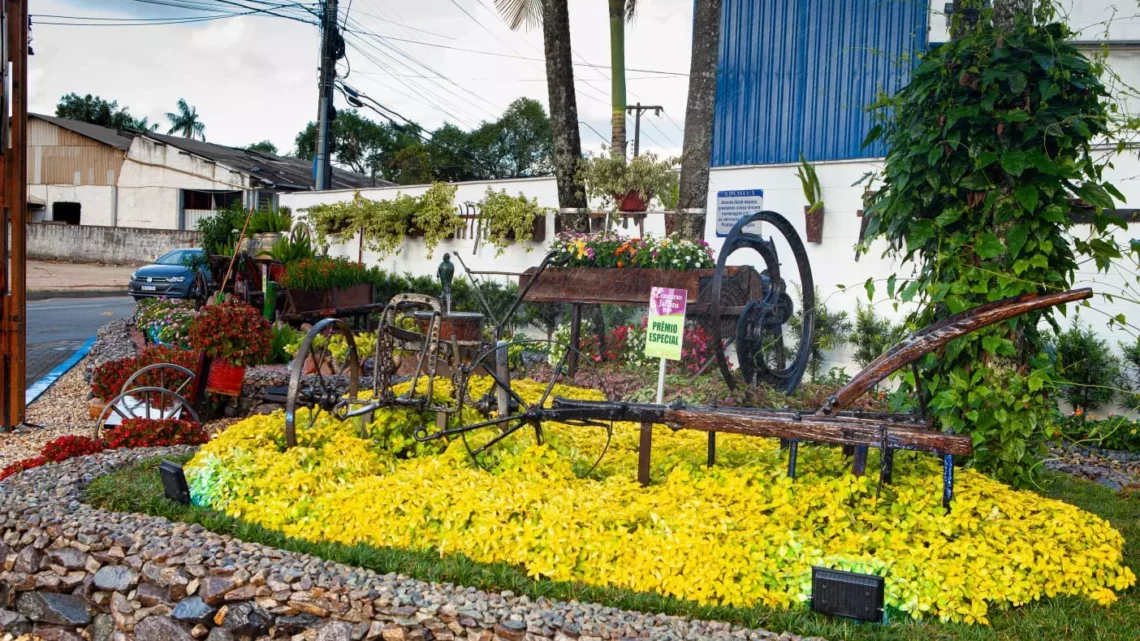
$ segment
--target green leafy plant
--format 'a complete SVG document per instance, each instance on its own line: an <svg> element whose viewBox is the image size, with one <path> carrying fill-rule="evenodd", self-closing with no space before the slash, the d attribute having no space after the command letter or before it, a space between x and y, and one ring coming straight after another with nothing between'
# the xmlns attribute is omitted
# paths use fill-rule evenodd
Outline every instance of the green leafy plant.
<svg viewBox="0 0 1140 641"><path fill-rule="evenodd" d="M1102 419L1078 409L1057 419L1057 425L1064 439L1107 449L1132 452L1140 452L1140 421L1121 415L1108 415Z"/></svg>
<svg viewBox="0 0 1140 641"><path fill-rule="evenodd" d="M291 210L287 207L280 207L275 209L257 211L251 217L248 229L249 234L290 232L293 225L293 218Z"/></svg>
<svg viewBox="0 0 1140 641"><path fill-rule="evenodd" d="M802 153L800 155L800 165L797 169L796 174L801 183L805 199L808 201L808 209L806 213L810 214L818 211L824 207L821 185L814 165L808 162Z"/></svg>
<svg viewBox="0 0 1140 641"><path fill-rule="evenodd" d="M809 358L806 372L812 382L821 382L822 365L827 354L847 344L852 327L847 311L836 311L828 308L819 290L815 290L815 330L813 343L810 349ZM789 320L788 325L792 335L799 336L803 326L803 310L798 308ZM798 301L803 299L796 284L797 293L793 298ZM799 345L788 345L789 350L797 350Z"/></svg>
<svg viewBox="0 0 1140 641"><path fill-rule="evenodd" d="M1121 359L1113 353L1107 341L1101 338L1088 326L1079 322L1056 336L1057 368L1058 383L1063 396L1073 407L1088 411L1094 410L1111 403L1116 395L1116 387L1121 381L1123 370Z"/></svg>
<svg viewBox="0 0 1140 641"><path fill-rule="evenodd" d="M280 283L287 288L299 290L326 290L336 288L347 288L371 282L374 277L368 269L357 263L341 258L318 257L301 260L287 264L285 274Z"/></svg>
<svg viewBox="0 0 1140 641"><path fill-rule="evenodd" d="M636 192L646 203L663 194L672 194L678 183L679 177L675 170L678 162L675 158L660 160L654 153L646 153L628 160L621 156L614 156L603 148L602 153L580 160L578 175L579 180L585 187L585 194L591 198L599 199L605 207L616 207L619 199L632 192Z"/></svg>
<svg viewBox="0 0 1140 641"><path fill-rule="evenodd" d="M1061 24L1033 24L1028 16L1018 15L1010 29L995 29L984 10L978 27L926 54L898 94L876 101L880 122L867 134L867 143L883 137L888 145L881 193L865 214L870 216L864 248L877 238L887 241L886 256L915 265L913 276L889 277L886 292L897 302L918 303L908 324L922 327L974 306L1009 296L1069 289L1081 256L1104 270L1120 252L1105 229L1113 221L1102 213L1121 194L1101 177L1108 158L1093 152L1093 141L1113 140L1107 91L1101 82L1102 64L1088 59L1068 42L1073 33ZM1003 322L950 343L941 354L927 354L920 367L932 414L942 429L973 435L975 465L1015 484L1029 482L1043 448L1043 430L1054 407L1047 393L1052 384L1052 370L1037 323L1052 319L1051 309ZM1070 213L1074 196L1096 208L1089 238L1074 238ZM1052 19L1053 10L1044 4L1035 12L1038 19ZM867 280L868 295L874 296L874 282Z"/></svg>
<svg viewBox="0 0 1140 641"><path fill-rule="evenodd" d="M496 256L501 255L506 247L513 242L524 243L532 239L535 220L541 216L545 216L547 209L539 206L536 199L528 199L521 191L517 197L512 197L504 190L496 191L488 186L484 199L478 204L488 242L497 249ZM526 251L532 251L531 247L527 246Z"/></svg>
<svg viewBox="0 0 1140 641"><path fill-rule="evenodd" d="M902 338L906 333L904 325L893 323L888 319L877 314L872 305L857 301L854 328L849 341L855 348L853 358L861 367L865 367Z"/></svg>
<svg viewBox="0 0 1140 641"><path fill-rule="evenodd" d="M270 344L270 354L268 362L274 364L287 364L291 362L294 351L289 351L289 347L303 339L304 334L294 329L286 323L280 321L272 325L272 336Z"/></svg>
<svg viewBox="0 0 1140 641"><path fill-rule="evenodd" d="M240 204L236 203L228 208L218 210L213 214L198 221L198 229L202 234L202 246L209 255L233 255L233 248L237 242L237 236L244 223L246 212Z"/></svg>
<svg viewBox="0 0 1140 641"><path fill-rule="evenodd" d="M312 241L311 235L306 225L299 225L293 229L289 236L278 239L268 251L262 252L261 256L269 258L287 264L306 259L310 259L316 256L317 250Z"/></svg>
<svg viewBox="0 0 1140 641"><path fill-rule="evenodd" d="M458 186L437 182L432 184L426 192L418 197L415 210L412 217L412 226L423 233L427 259L431 258L438 243L442 240L454 234L463 224L457 213L453 200Z"/></svg>

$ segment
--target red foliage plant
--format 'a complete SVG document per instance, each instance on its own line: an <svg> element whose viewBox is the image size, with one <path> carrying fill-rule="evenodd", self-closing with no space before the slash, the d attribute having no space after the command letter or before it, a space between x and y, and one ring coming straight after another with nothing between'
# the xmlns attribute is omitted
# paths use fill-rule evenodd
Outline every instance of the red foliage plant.
<svg viewBox="0 0 1140 641"><path fill-rule="evenodd" d="M208 441L208 436L204 429L197 423L189 421L173 419L160 419L128 418L119 426L106 431L106 440L108 449L151 447L179 445L193 445L202 444Z"/></svg>
<svg viewBox="0 0 1140 641"><path fill-rule="evenodd" d="M202 309L190 329L189 340L192 348L203 352L212 358L224 360L235 366L246 366L267 362L271 352L272 330L270 324L255 308L243 303L208 306Z"/></svg>
<svg viewBox="0 0 1140 641"><path fill-rule="evenodd" d="M174 363L193 371L197 368L198 358L196 352L165 346L152 346L146 348L139 356L103 363L95 368L92 378L92 392L99 398L108 401L118 395L129 377L137 371L148 365L163 363ZM169 389L177 388L183 381L169 373L150 372L138 380L139 386L164 384ZM190 390L184 390L187 395Z"/></svg>
<svg viewBox="0 0 1140 641"><path fill-rule="evenodd" d="M0 481L13 475L48 463L59 462L75 457L95 454L108 449L172 446L177 445L196 445L205 443L209 436L198 423L184 420L132 418L124 420L120 426L108 430L105 440L76 435L64 435L45 444L39 456L18 461L0 470Z"/></svg>

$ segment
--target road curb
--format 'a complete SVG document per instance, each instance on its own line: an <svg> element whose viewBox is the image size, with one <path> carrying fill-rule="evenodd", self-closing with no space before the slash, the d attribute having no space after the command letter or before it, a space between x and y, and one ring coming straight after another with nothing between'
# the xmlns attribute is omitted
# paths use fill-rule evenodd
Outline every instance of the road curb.
<svg viewBox="0 0 1140 641"><path fill-rule="evenodd" d="M95 337L93 336L82 345L65 361L51 370L44 376L27 388L25 394L25 406L29 405L35 401L66 373L87 355L95 341Z"/></svg>
<svg viewBox="0 0 1140 641"><path fill-rule="evenodd" d="M33 290L27 292L26 299L30 301L35 300L44 300L58 298L90 298L112 296L119 295L128 296L128 291L125 287L120 289L97 289L75 290Z"/></svg>

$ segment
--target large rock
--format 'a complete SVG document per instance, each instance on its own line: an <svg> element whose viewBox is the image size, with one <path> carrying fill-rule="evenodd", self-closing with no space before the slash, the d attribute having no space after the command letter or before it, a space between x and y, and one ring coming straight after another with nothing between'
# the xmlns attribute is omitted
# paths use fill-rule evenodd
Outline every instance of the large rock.
<svg viewBox="0 0 1140 641"><path fill-rule="evenodd" d="M197 592L207 604L214 605L220 604L224 599L225 594L236 586L232 579L227 577L210 576L203 579Z"/></svg>
<svg viewBox="0 0 1140 641"><path fill-rule="evenodd" d="M36 625L32 633L33 638L39 639L41 641L85 641L83 637L68 627L47 625Z"/></svg>
<svg viewBox="0 0 1140 641"><path fill-rule="evenodd" d="M134 628L134 632L136 641L193 641L193 637L169 616L150 616L137 623Z"/></svg>
<svg viewBox="0 0 1140 641"><path fill-rule="evenodd" d="M220 626L236 636L260 636L266 634L273 623L273 618L269 613L255 604L249 602L230 605Z"/></svg>
<svg viewBox="0 0 1140 641"><path fill-rule="evenodd" d="M108 614L99 614L95 617L94 622L89 630L91 637L91 641L111 641L113 635L115 631L114 621L112 616Z"/></svg>
<svg viewBox="0 0 1140 641"><path fill-rule="evenodd" d="M44 556L42 552L36 549L31 545L26 545L18 554L14 562L13 571L19 573L31 575L37 573L40 569Z"/></svg>
<svg viewBox="0 0 1140 641"><path fill-rule="evenodd" d="M205 641L235 641L234 635L228 631L219 627L211 629Z"/></svg>
<svg viewBox="0 0 1140 641"><path fill-rule="evenodd" d="M61 566L68 570L79 570L84 568L87 562L88 556L79 550L72 547L64 547L49 552L47 559L49 564Z"/></svg>
<svg viewBox="0 0 1140 641"><path fill-rule="evenodd" d="M208 624L212 620L218 609L204 602L202 598L198 596L191 596L179 601L170 615L175 619L182 622L190 624Z"/></svg>
<svg viewBox="0 0 1140 641"><path fill-rule="evenodd" d="M80 598L73 595L52 593L25 592L17 599L17 610L33 621L59 625L68 625L78 627L86 626L91 622L91 618L87 611L85 602Z"/></svg>
<svg viewBox="0 0 1140 641"><path fill-rule="evenodd" d="M306 613L290 616L281 616L276 619L276 627L279 634L290 636L303 632L316 626L322 622L322 618Z"/></svg>
<svg viewBox="0 0 1140 641"><path fill-rule="evenodd" d="M345 621L331 620L320 626L317 630L316 641L352 641L353 625Z"/></svg>
<svg viewBox="0 0 1140 641"><path fill-rule="evenodd" d="M94 585L101 590L116 592L127 592L138 583L139 573L127 566L103 566L94 575Z"/></svg>
<svg viewBox="0 0 1140 641"><path fill-rule="evenodd" d="M152 607L161 603L167 603L167 592L166 590L147 583L140 583L137 589L135 598L145 607Z"/></svg>
<svg viewBox="0 0 1140 641"><path fill-rule="evenodd" d="M17 612L5 609L0 609L0 631L6 632L18 637L31 631L32 625L31 621L25 616Z"/></svg>

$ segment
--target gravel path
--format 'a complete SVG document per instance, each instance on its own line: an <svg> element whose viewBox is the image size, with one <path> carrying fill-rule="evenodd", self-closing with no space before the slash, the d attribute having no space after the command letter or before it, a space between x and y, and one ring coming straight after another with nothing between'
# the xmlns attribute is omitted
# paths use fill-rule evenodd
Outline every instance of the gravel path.
<svg viewBox="0 0 1140 641"><path fill-rule="evenodd" d="M1098 483L1117 491L1140 489L1140 453L1129 453L1083 446L1073 445L1065 447L1051 446L1050 459L1046 461L1046 468L1058 471Z"/></svg>
<svg viewBox="0 0 1140 641"><path fill-rule="evenodd" d="M89 434L94 422L89 418L87 406L88 384L84 379L84 363L74 367L27 409L26 423L45 426L43 428L23 426L13 433L0 433L0 468L19 460L37 455L45 442L63 435L79 433Z"/></svg>

